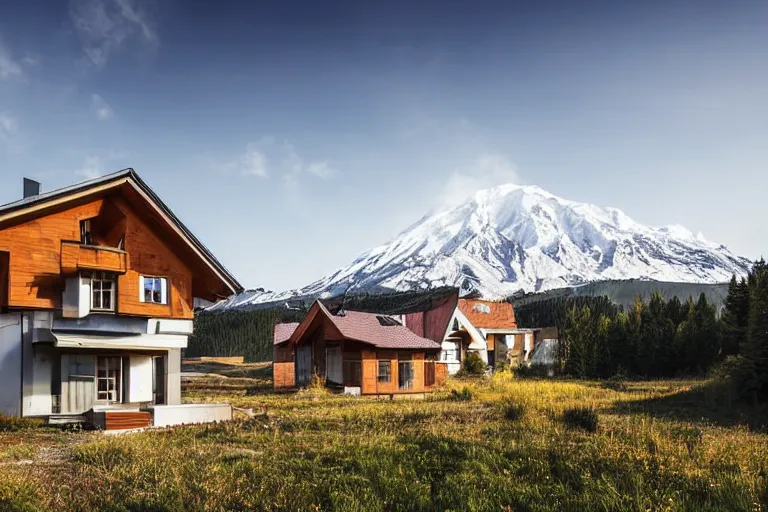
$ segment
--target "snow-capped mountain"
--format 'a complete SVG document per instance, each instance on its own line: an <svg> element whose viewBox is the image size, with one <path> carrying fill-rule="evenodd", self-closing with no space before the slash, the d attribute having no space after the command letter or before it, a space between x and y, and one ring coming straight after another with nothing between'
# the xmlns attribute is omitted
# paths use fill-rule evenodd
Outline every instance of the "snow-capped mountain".
<svg viewBox="0 0 768 512"><path fill-rule="evenodd" d="M638 223L619 210L565 200L537 187L508 184L477 192L471 199L449 210L427 215L389 242L362 255L348 266L302 289L278 294L250 291L216 305L214 309L235 307L305 296L324 296L389 289L398 291L449 286L459 287L464 293L475 292L486 298L506 297L518 291L533 292L609 279L644 279L671 282L715 283L729 280L733 273L746 274L750 261L734 255L725 246L712 243L678 225L654 228Z"/></svg>

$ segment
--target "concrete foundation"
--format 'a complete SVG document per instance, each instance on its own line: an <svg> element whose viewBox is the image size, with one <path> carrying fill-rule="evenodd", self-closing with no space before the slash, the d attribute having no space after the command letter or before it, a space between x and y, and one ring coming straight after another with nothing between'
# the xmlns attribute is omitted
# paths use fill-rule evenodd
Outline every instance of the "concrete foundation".
<svg viewBox="0 0 768 512"><path fill-rule="evenodd" d="M232 419L232 407L228 404L187 404L183 405L163 405L151 406L147 408L153 415L153 425L157 427L192 424L208 423L220 421L228 421Z"/></svg>

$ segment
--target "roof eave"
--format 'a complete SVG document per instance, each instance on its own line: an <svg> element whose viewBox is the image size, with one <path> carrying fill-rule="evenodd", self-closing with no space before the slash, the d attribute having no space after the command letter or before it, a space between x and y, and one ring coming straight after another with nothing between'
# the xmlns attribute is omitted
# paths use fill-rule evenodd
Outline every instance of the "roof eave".
<svg viewBox="0 0 768 512"><path fill-rule="evenodd" d="M146 196L171 222L197 251L233 293L241 293L245 289L237 280L215 257L211 252L181 221L173 212L138 175L133 168L127 168L117 172L37 196L28 198L0 207L0 217L41 204L59 199L66 196L76 194L98 186L102 187L113 182L129 183Z"/></svg>

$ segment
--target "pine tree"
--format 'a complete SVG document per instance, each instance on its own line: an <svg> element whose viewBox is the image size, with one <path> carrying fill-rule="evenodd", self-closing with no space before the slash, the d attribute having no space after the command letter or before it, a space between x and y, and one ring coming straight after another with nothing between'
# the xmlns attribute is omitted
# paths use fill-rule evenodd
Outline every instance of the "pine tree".
<svg viewBox="0 0 768 512"><path fill-rule="evenodd" d="M768 268L763 260L755 264L749 277L750 289L749 301L750 305L748 325L746 340L742 348L742 352L747 362L749 370L747 381L743 383L742 388L746 395L762 401L768 401Z"/></svg>
<svg viewBox="0 0 768 512"><path fill-rule="evenodd" d="M738 282L734 274L729 285L728 294L725 300L724 307L721 317L722 339L722 356L735 355L739 353L739 348L746 340L746 336L749 313L749 287L744 277Z"/></svg>

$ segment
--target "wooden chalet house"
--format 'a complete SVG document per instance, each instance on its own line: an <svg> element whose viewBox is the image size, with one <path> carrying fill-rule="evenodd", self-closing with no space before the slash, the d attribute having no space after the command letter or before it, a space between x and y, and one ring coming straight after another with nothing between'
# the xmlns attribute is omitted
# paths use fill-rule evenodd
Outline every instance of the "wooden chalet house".
<svg viewBox="0 0 768 512"><path fill-rule="evenodd" d="M445 382L447 366L437 361L441 346L436 341L419 336L402 324L400 319L391 316L343 310L333 315L321 302L315 301L302 323L279 324L275 327L273 377L275 389L308 385L313 375L324 377L327 385L351 394L376 395L418 394L428 392Z"/></svg>
<svg viewBox="0 0 768 512"><path fill-rule="evenodd" d="M155 424L185 422L199 412L171 410L180 403L180 355L192 330L195 299L214 301L242 291L241 285L194 236L131 168L116 173L41 195L38 183L26 179L24 199L0 207L0 412L7 415L42 416L54 419L93 414L118 427L140 426L153 416ZM119 416L111 413L136 412Z"/></svg>

